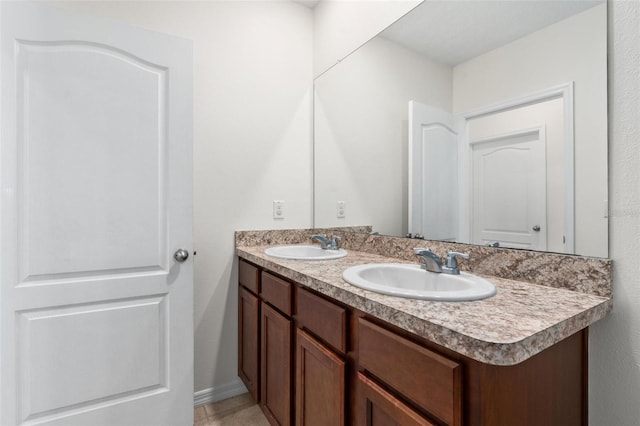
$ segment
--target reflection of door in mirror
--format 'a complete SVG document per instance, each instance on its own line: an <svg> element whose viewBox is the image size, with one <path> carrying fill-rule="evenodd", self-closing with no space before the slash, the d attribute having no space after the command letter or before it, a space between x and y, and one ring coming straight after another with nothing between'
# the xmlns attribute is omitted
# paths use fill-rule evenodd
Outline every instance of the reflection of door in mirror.
<svg viewBox="0 0 640 426"><path fill-rule="evenodd" d="M563 152L565 148L565 136L564 103L561 97L471 119L467 124L471 164L470 209L471 243L488 244L498 241L502 247L507 247L566 252L566 238L565 227L573 227L571 217L567 222L565 214L566 207L571 201L566 199L563 170Z"/></svg>
<svg viewBox="0 0 640 426"><path fill-rule="evenodd" d="M445 110L410 100L408 115L409 128L408 191L409 208L408 229L410 234L414 235L418 234L430 240L456 241L458 237L458 196L459 192L458 175L458 152L459 137L462 127L462 119Z"/></svg>
<svg viewBox="0 0 640 426"><path fill-rule="evenodd" d="M524 129L509 135L497 136L472 144L472 160L473 180L471 209L473 213L471 222L472 236L471 242L475 244L492 244L496 242L502 247L521 248L539 250L547 250L546 236L545 145L544 128L532 129Z"/></svg>

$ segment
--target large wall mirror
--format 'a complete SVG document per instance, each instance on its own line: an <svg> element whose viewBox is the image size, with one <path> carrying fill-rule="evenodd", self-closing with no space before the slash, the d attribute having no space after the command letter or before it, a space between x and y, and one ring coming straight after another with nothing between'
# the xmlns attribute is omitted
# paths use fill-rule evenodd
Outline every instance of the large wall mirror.
<svg viewBox="0 0 640 426"><path fill-rule="evenodd" d="M607 2L575 0L567 1L450 1L426 0L314 81L314 226L322 227L370 224L379 234L401 236L418 234L432 240L442 240L603 257L608 256L607 157Z"/></svg>

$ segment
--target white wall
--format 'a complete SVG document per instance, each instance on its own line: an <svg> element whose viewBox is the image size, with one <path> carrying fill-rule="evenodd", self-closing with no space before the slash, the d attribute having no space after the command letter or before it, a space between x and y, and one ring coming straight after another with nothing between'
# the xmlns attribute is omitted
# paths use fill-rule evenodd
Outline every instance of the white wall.
<svg viewBox="0 0 640 426"><path fill-rule="evenodd" d="M317 76L344 58L368 40L423 1L424 0L390 0L380 1L346 0L323 0L314 8L314 43L313 60L314 76Z"/></svg>
<svg viewBox="0 0 640 426"><path fill-rule="evenodd" d="M607 154L605 141L607 137L606 116L607 112L606 99L606 4L602 4L459 65L454 68L454 79L453 100L454 113L463 113L495 103L520 97L554 86L574 81L575 169L575 252L584 255L606 257L608 222L604 215L604 202L607 198Z"/></svg>
<svg viewBox="0 0 640 426"><path fill-rule="evenodd" d="M592 327L590 335L590 368L589 372L590 388L590 424L594 426L632 426L640 423L640 266L640 37L640 2L614 0L609 2L609 132L610 256L613 260L614 288L614 306L612 314Z"/></svg>
<svg viewBox="0 0 640 426"><path fill-rule="evenodd" d="M311 223L311 91L312 69L312 11L293 2L233 1L195 2L188 1L164 2L127 1L123 2L70 2L64 6L88 13L105 16L141 27L192 39L194 44L194 241L197 252L195 259L195 390L222 390L237 381L237 276L234 249L234 230L246 229L309 227ZM285 200L285 220L276 222L272 218L272 203L274 199Z"/></svg>
<svg viewBox="0 0 640 426"><path fill-rule="evenodd" d="M333 68L315 80L315 198L315 225L321 227L371 224L374 230L386 235L400 235L406 232L408 212L407 185L407 140L408 100L417 100L448 111L451 107L452 67L438 64L417 53L377 36ZM343 220L336 217L336 201L346 201L346 216Z"/></svg>

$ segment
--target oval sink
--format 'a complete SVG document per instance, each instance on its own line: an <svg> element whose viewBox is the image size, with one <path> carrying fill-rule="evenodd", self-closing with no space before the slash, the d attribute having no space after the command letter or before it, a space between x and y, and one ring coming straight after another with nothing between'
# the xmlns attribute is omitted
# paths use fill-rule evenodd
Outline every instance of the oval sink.
<svg viewBox="0 0 640 426"><path fill-rule="evenodd" d="M420 268L420 265L387 263L389 264L369 264L350 267L343 272L343 279L354 286L379 293L406 298L440 301L469 301L483 299L495 295L497 291L494 285L488 281L480 277L462 272L458 275L428 272Z"/></svg>
<svg viewBox="0 0 640 426"><path fill-rule="evenodd" d="M346 256L347 252L343 249L335 250L325 250L315 245L292 245L288 246L282 246L272 247L265 249L265 254L269 256L286 259L305 260L328 260L341 258Z"/></svg>

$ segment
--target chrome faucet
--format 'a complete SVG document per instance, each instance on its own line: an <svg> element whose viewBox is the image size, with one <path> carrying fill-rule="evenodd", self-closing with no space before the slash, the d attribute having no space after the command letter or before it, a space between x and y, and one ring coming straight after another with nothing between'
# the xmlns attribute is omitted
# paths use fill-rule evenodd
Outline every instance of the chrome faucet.
<svg viewBox="0 0 640 426"><path fill-rule="evenodd" d="M461 253L450 250L449 249L445 264L442 268L442 272L456 275L461 273L458 267L457 257L465 259L469 259L470 257L468 253Z"/></svg>
<svg viewBox="0 0 640 426"><path fill-rule="evenodd" d="M341 237L334 235L330 240L326 235L322 234L311 235L311 239L319 242L322 249L325 250L339 250L340 246Z"/></svg>
<svg viewBox="0 0 640 426"><path fill-rule="evenodd" d="M421 268L427 271L438 273L443 272L442 261L440 257L433 252L428 248L415 248L414 253L419 257L420 261Z"/></svg>
<svg viewBox="0 0 640 426"><path fill-rule="evenodd" d="M431 272L440 273L444 273L456 275L461 273L458 267L457 257L468 259L471 257L466 253L461 253L449 250L444 266L441 258L428 248L415 248L414 253L420 258L421 268Z"/></svg>

